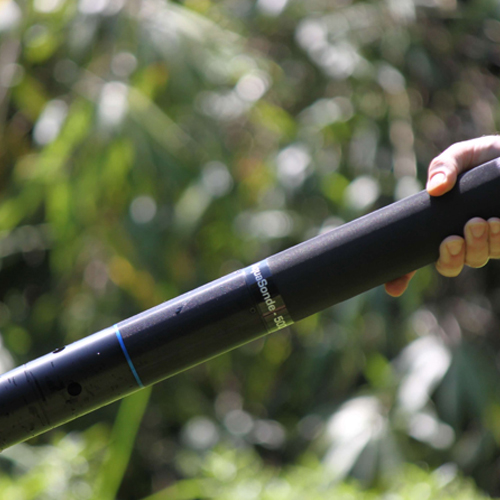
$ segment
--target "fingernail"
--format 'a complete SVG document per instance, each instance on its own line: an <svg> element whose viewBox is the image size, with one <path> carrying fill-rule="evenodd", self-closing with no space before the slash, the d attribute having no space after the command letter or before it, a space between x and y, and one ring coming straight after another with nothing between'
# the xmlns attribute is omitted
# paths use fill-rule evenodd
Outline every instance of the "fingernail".
<svg viewBox="0 0 500 500"><path fill-rule="evenodd" d="M496 234L500 233L500 221L492 221L488 224L490 224L490 231L492 234Z"/></svg>
<svg viewBox="0 0 500 500"><path fill-rule="evenodd" d="M449 252L452 256L456 256L459 255L462 250L463 246L463 241L461 240L453 240L445 244Z"/></svg>
<svg viewBox="0 0 500 500"><path fill-rule="evenodd" d="M470 228L472 235L476 238L480 238L484 235L485 231L485 224L481 223L472 223L474 224L470 224Z"/></svg>
<svg viewBox="0 0 500 500"><path fill-rule="evenodd" d="M439 187L446 182L447 176L442 172L438 172L432 176L428 182L427 187L428 190L433 190Z"/></svg>

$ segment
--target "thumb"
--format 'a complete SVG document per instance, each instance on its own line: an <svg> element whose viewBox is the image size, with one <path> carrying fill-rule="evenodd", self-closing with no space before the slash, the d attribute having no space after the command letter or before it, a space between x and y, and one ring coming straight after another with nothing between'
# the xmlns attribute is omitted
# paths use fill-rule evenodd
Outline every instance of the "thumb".
<svg viewBox="0 0 500 500"><path fill-rule="evenodd" d="M500 156L500 136L485 136L483 137L461 142L454 144L444 151L431 162L428 172L427 190L431 196L440 196L452 189L455 184L459 174L490 160Z"/></svg>

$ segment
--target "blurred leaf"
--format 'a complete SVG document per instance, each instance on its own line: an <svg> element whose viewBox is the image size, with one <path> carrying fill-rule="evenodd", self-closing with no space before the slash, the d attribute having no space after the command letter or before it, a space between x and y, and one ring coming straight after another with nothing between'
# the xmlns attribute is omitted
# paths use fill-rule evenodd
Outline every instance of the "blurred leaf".
<svg viewBox="0 0 500 500"><path fill-rule="evenodd" d="M117 493L126 471L132 452L137 433L149 400L151 393L151 387L147 387L124 399L120 406L111 435L109 447L101 465L99 474L96 480L94 492L95 497L104 500L113 500Z"/></svg>

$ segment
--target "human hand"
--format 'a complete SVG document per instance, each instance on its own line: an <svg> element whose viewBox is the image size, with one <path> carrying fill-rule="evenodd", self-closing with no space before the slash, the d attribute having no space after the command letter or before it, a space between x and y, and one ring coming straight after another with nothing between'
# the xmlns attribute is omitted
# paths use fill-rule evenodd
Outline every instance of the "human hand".
<svg viewBox="0 0 500 500"><path fill-rule="evenodd" d="M500 259L500 218L491 218L487 221L477 217L468 221L464 227L464 237L458 236L450 236L443 240L439 249L439 258L436 264L436 268L441 275L448 277L458 276L465 265L474 268L484 267L490 258L495 259ZM486 136L454 144L444 151L432 161L429 167L426 189L431 196L440 196L451 190L455 183L459 174L500 156L500 135L498 136ZM389 282L385 284L385 291L394 298L403 294L416 270Z"/></svg>

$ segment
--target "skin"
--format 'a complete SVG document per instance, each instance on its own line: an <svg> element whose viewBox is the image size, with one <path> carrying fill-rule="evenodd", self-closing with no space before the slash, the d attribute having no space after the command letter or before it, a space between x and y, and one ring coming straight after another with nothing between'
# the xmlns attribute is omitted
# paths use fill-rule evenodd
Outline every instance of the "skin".
<svg viewBox="0 0 500 500"><path fill-rule="evenodd" d="M470 220L465 224L463 237L458 235L448 236L440 245L440 255L436 265L437 271L445 277L454 277L459 275L465 265L474 268L480 268L487 264L489 259L500 259L500 218L492 218L485 220L477 217ZM454 144L444 151L432 161L429 167L426 189L431 196L440 196L449 191L455 184L459 174L500 156L500 135L498 136L486 136ZM386 292L393 297L397 297L403 294L415 272L415 271L385 284Z"/></svg>

